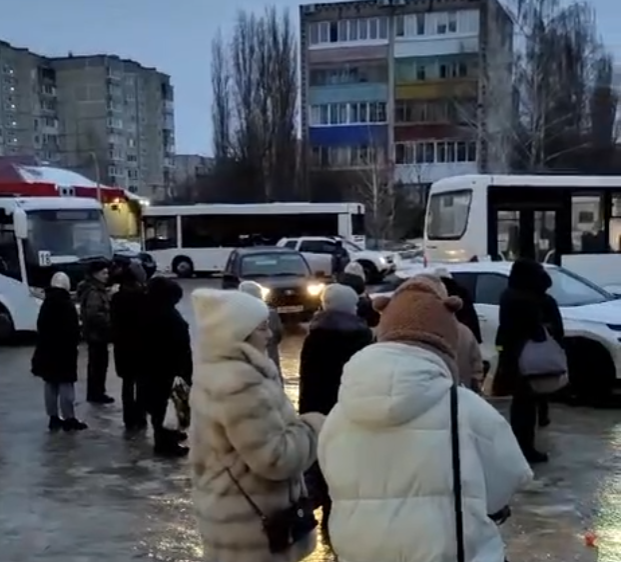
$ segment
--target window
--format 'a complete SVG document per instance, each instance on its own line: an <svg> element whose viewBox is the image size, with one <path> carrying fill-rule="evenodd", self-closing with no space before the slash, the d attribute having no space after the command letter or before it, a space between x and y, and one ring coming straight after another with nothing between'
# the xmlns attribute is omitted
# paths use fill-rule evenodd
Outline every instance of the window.
<svg viewBox="0 0 623 562"><path fill-rule="evenodd" d="M387 39L388 37L388 18L384 17L380 17L378 21L379 21L379 38L382 39Z"/></svg>
<svg viewBox="0 0 623 562"><path fill-rule="evenodd" d="M174 248L177 247L177 238L176 217L148 217L143 217L143 225L146 251Z"/></svg>
<svg viewBox="0 0 623 562"><path fill-rule="evenodd" d="M328 254L332 254L335 250L335 243L325 240L306 240L301 243L300 247L300 251L305 253Z"/></svg>
<svg viewBox="0 0 623 562"><path fill-rule="evenodd" d="M425 33L425 15L423 14L417 14L416 17L416 31L417 35L424 35Z"/></svg>
<svg viewBox="0 0 623 562"><path fill-rule="evenodd" d="M357 41L358 37L358 25L357 20L351 20L348 22L349 26L349 41Z"/></svg>
<svg viewBox="0 0 623 562"><path fill-rule="evenodd" d="M379 33L378 25L380 21L376 18L371 18L369 21L369 39L373 40L378 39Z"/></svg>
<svg viewBox="0 0 623 562"><path fill-rule="evenodd" d="M456 161L459 162L466 162L467 160L467 147L465 142L457 142L456 145Z"/></svg>
<svg viewBox="0 0 623 562"><path fill-rule="evenodd" d="M612 195L611 217L609 221L609 243L611 252L621 253L621 194L617 193Z"/></svg>
<svg viewBox="0 0 623 562"><path fill-rule="evenodd" d="M418 65L416 71L416 78L418 81L422 81L426 80L427 74L425 65Z"/></svg>
<svg viewBox="0 0 623 562"><path fill-rule="evenodd" d="M435 163L435 143L431 142L422 143L424 148L423 155L423 163Z"/></svg>
<svg viewBox="0 0 623 562"><path fill-rule="evenodd" d="M351 217L352 225L351 223L352 229L352 236L358 236L365 235L366 231L365 220L365 213L359 213L357 214L352 214Z"/></svg>
<svg viewBox="0 0 623 562"><path fill-rule="evenodd" d="M608 245L606 240L603 197L599 195L574 195L572 198L572 248L574 253L604 253L607 249Z"/></svg>
<svg viewBox="0 0 623 562"><path fill-rule="evenodd" d="M404 37L405 35L405 17L401 15L397 16L395 21L396 37Z"/></svg>
<svg viewBox="0 0 623 562"><path fill-rule="evenodd" d="M299 241L295 239L293 240L289 240L285 242L284 247L296 250L298 242Z"/></svg>
<svg viewBox="0 0 623 562"><path fill-rule="evenodd" d="M367 40L368 38L368 20L363 18L356 21L358 21L358 40Z"/></svg>
<svg viewBox="0 0 623 562"><path fill-rule="evenodd" d="M483 273L476 276L475 301L476 304L482 304L499 306L502 294L507 287L508 283L508 277L499 274Z"/></svg>
<svg viewBox="0 0 623 562"><path fill-rule="evenodd" d="M252 277L280 275L307 276L310 274L309 266L299 252L284 252L282 253L274 252L270 253L244 256L241 261L240 268L241 277Z"/></svg>
<svg viewBox="0 0 623 562"><path fill-rule="evenodd" d="M472 197L472 190L462 190L460 191L434 194L429 197L428 210L426 221L427 227L427 235L430 240L459 239L463 236L467 227Z"/></svg>
<svg viewBox="0 0 623 562"><path fill-rule="evenodd" d="M338 42L339 37L338 36L338 22L333 21L329 23L329 41L330 43L334 43Z"/></svg>
<svg viewBox="0 0 623 562"><path fill-rule="evenodd" d="M319 28L317 23L312 23L308 25L309 35L309 44L311 45L315 45L319 43L320 41L319 32Z"/></svg>
<svg viewBox="0 0 623 562"><path fill-rule="evenodd" d="M348 21L346 20L340 20L338 23L338 41L340 42L344 42L348 41Z"/></svg>
<svg viewBox="0 0 623 562"><path fill-rule="evenodd" d="M548 292L557 302L560 307L581 306L602 303L613 299L612 295L595 285L584 279L579 277L569 271L561 269L549 269L548 272L552 280L552 285Z"/></svg>
<svg viewBox="0 0 623 562"><path fill-rule="evenodd" d="M13 217L3 210L0 210L0 274L18 280L22 280L22 275L18 252L17 240L15 236L13 225Z"/></svg>
<svg viewBox="0 0 623 562"><path fill-rule="evenodd" d="M448 32L452 33L456 33L457 31L457 13L455 12L449 12L447 15L447 24Z"/></svg>

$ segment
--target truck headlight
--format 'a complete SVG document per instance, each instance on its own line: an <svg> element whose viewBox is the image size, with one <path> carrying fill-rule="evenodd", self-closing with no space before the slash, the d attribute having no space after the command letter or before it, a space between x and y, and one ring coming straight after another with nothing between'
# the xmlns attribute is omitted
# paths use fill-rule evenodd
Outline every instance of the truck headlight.
<svg viewBox="0 0 623 562"><path fill-rule="evenodd" d="M321 283L317 284L314 284L308 285L307 290L308 294L315 297L319 296L321 294L325 287L325 285Z"/></svg>
<svg viewBox="0 0 623 562"><path fill-rule="evenodd" d="M271 291L270 289L262 286L261 289L262 299L265 300L270 295Z"/></svg>

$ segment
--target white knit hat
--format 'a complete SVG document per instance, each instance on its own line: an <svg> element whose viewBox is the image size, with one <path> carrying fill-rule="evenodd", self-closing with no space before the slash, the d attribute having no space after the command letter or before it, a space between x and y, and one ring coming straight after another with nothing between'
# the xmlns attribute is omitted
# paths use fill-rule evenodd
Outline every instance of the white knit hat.
<svg viewBox="0 0 623 562"><path fill-rule="evenodd" d="M200 335L201 345L209 345L213 351L222 350L244 341L260 324L269 318L269 310L263 301L241 291L228 291L204 288L200 288L193 291L192 300L195 318Z"/></svg>
<svg viewBox="0 0 623 562"><path fill-rule="evenodd" d="M238 288L239 290L256 298L263 300L263 296L262 289L261 285L256 282L250 280L246 280L241 282Z"/></svg>
<svg viewBox="0 0 623 562"><path fill-rule="evenodd" d="M360 263L355 261L350 261L346 266L343 273L354 275L362 278L365 282L366 278L365 271Z"/></svg>
<svg viewBox="0 0 623 562"><path fill-rule="evenodd" d="M70 279L66 273L60 271L53 274L50 283L50 287L63 289L70 292L71 286Z"/></svg>
<svg viewBox="0 0 623 562"><path fill-rule="evenodd" d="M324 290L321 298L323 310L332 310L356 314L359 301L359 297L357 294L351 287L340 284L330 284Z"/></svg>

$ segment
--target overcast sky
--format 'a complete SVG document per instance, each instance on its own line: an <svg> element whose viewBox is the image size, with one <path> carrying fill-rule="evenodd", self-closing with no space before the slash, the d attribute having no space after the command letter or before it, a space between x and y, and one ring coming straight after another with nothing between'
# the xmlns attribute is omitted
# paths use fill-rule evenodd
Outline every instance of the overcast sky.
<svg viewBox="0 0 623 562"><path fill-rule="evenodd" d="M70 50L76 54L109 53L136 60L146 66L153 66L172 76L176 99L176 132L178 153L209 153L211 149L210 132L210 100L209 53L210 41L219 26L225 28L230 25L238 9L261 10L263 2L257 0L100 0L0 0L0 39L48 55L66 55ZM594 0L600 34L620 59L621 3L617 0ZM299 15L296 0L275 0L270 2L280 8L291 7L295 18Z"/></svg>

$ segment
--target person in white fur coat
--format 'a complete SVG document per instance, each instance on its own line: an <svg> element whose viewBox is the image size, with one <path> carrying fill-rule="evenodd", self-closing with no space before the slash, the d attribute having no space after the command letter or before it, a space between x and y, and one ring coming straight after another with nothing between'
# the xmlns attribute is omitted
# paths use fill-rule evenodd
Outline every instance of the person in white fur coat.
<svg viewBox="0 0 623 562"><path fill-rule="evenodd" d="M211 562L298 562L315 549L316 535L312 532L280 555L271 554L260 517L243 494L240 487L265 514L270 516L287 508L305 492L303 473L316 461L317 437L325 417L317 412L298 416L282 386L277 368L266 352L271 333L268 323L269 311L264 302L243 292L200 289L193 291L192 299L198 332L198 360L191 391L190 459L192 468L192 497L204 548L204 560Z"/></svg>
<svg viewBox="0 0 623 562"><path fill-rule="evenodd" d="M378 341L355 354L345 366L337 404L327 418L320 436L319 460L333 503L329 524L331 544L341 562L456 562L457 556L452 459L450 392L457 369L455 360L458 339L457 322L453 313L461 304L460 298L449 296L440 282L421 276L406 282L389 298L380 296L374 305L382 312L376 334ZM514 493L532 479L532 473L508 424L496 410L476 394L465 388L458 388L459 429L465 562L504 562L504 545L499 529L490 517L507 507Z"/></svg>

